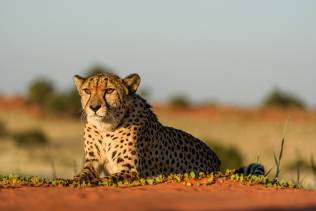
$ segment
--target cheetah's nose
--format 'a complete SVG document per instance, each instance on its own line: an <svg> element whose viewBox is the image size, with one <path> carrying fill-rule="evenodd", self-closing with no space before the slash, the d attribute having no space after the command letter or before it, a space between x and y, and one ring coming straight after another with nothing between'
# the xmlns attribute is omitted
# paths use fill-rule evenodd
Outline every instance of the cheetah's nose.
<svg viewBox="0 0 316 211"><path fill-rule="evenodd" d="M101 107L101 105L97 104L95 105L90 105L90 109L94 111L95 112L97 112Z"/></svg>

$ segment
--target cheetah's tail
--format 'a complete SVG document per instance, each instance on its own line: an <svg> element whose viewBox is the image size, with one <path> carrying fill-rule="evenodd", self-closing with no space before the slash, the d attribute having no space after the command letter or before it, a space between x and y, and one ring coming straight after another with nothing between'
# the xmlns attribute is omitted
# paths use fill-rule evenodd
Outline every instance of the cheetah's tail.
<svg viewBox="0 0 316 211"><path fill-rule="evenodd" d="M235 172L239 174L250 175L265 175L265 169L263 165L258 163L251 163L250 165L243 167L240 168L235 171Z"/></svg>

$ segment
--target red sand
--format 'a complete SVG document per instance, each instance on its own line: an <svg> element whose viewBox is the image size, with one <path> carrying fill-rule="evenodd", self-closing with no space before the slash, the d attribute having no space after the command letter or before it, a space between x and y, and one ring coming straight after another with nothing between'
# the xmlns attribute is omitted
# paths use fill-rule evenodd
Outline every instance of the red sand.
<svg viewBox="0 0 316 211"><path fill-rule="evenodd" d="M316 210L316 191L312 191L289 189L275 189L257 185L253 186L248 186L233 182L219 180L215 185L195 187L197 186L186 187L182 184L165 184L127 188L119 188L97 187L86 188L44 187L30 187L0 188L0 210L83 210L87 211L98 210L233 210L243 210L247 209L254 210L273 210L278 209L291 210Z"/></svg>

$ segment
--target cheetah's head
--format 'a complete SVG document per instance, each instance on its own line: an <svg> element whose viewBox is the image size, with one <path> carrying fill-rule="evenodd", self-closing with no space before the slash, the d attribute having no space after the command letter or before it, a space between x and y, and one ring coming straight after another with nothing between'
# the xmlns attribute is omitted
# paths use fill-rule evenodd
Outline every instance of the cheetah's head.
<svg viewBox="0 0 316 211"><path fill-rule="evenodd" d="M107 73L105 74L99 74L92 76L88 78L84 78L77 75L74 76L74 81L77 89L81 98L81 102L83 109L87 115L87 119L88 123L92 123L101 129L108 130L114 130L120 123L124 117L127 109L127 102L128 97L135 93L138 87L140 82L140 78L138 74L133 74L129 75L123 79L113 74Z"/></svg>

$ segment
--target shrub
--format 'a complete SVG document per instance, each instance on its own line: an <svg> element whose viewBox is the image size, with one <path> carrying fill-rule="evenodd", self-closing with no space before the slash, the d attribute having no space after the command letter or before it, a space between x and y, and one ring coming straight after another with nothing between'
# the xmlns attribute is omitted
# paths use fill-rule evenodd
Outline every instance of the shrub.
<svg viewBox="0 0 316 211"><path fill-rule="evenodd" d="M73 90L63 93L53 95L48 101L46 106L48 110L53 112L60 113L74 114L79 114L80 109L81 111L81 106L80 97L77 92L77 91L73 89Z"/></svg>
<svg viewBox="0 0 316 211"><path fill-rule="evenodd" d="M55 112L66 112L68 110L67 105L67 97L65 95L61 94L57 94L52 96L51 97L48 101L46 107L49 110Z"/></svg>
<svg viewBox="0 0 316 211"><path fill-rule="evenodd" d="M88 68L85 74L84 75L85 77L89 77L95 75L99 73L114 73L113 70L107 67L102 65L97 64L95 65L91 66L93 67Z"/></svg>
<svg viewBox="0 0 316 211"><path fill-rule="evenodd" d="M27 99L29 102L38 104L44 106L54 93L55 90L54 87L53 83L49 80L44 78L38 78L34 80L33 80L29 86L27 92Z"/></svg>
<svg viewBox="0 0 316 211"><path fill-rule="evenodd" d="M266 97L266 98L263 103L264 106L273 107L289 108L293 108L304 109L305 107L305 106L304 102L297 97L291 94L287 93L284 92L277 89L273 91Z"/></svg>
<svg viewBox="0 0 316 211"><path fill-rule="evenodd" d="M243 166L243 157L239 150L237 148L230 146L225 146L218 143L218 141L209 141L207 143L212 150L216 153L221 161L221 170L224 171L227 169L237 169Z"/></svg>
<svg viewBox="0 0 316 211"><path fill-rule="evenodd" d="M41 130L37 129L32 129L26 131L14 133L12 136L18 146L27 147L44 145L48 143L48 140L46 136Z"/></svg>
<svg viewBox="0 0 316 211"><path fill-rule="evenodd" d="M75 89L72 89L60 92L56 92L53 83L47 79L35 79L30 85L28 89L27 96L27 100L32 103L35 103L39 105L44 109L48 111L59 113L78 114L81 109L80 97Z"/></svg>
<svg viewBox="0 0 316 211"><path fill-rule="evenodd" d="M78 114L82 109L81 103L81 99L76 89L74 89L70 90L67 94L67 98L68 102L67 104L69 109L68 110L72 112L70 113Z"/></svg>
<svg viewBox="0 0 316 211"><path fill-rule="evenodd" d="M188 98L184 95L174 95L176 96L172 96L169 100L168 105L169 103L169 106L177 108L186 108L190 106L190 102Z"/></svg>

